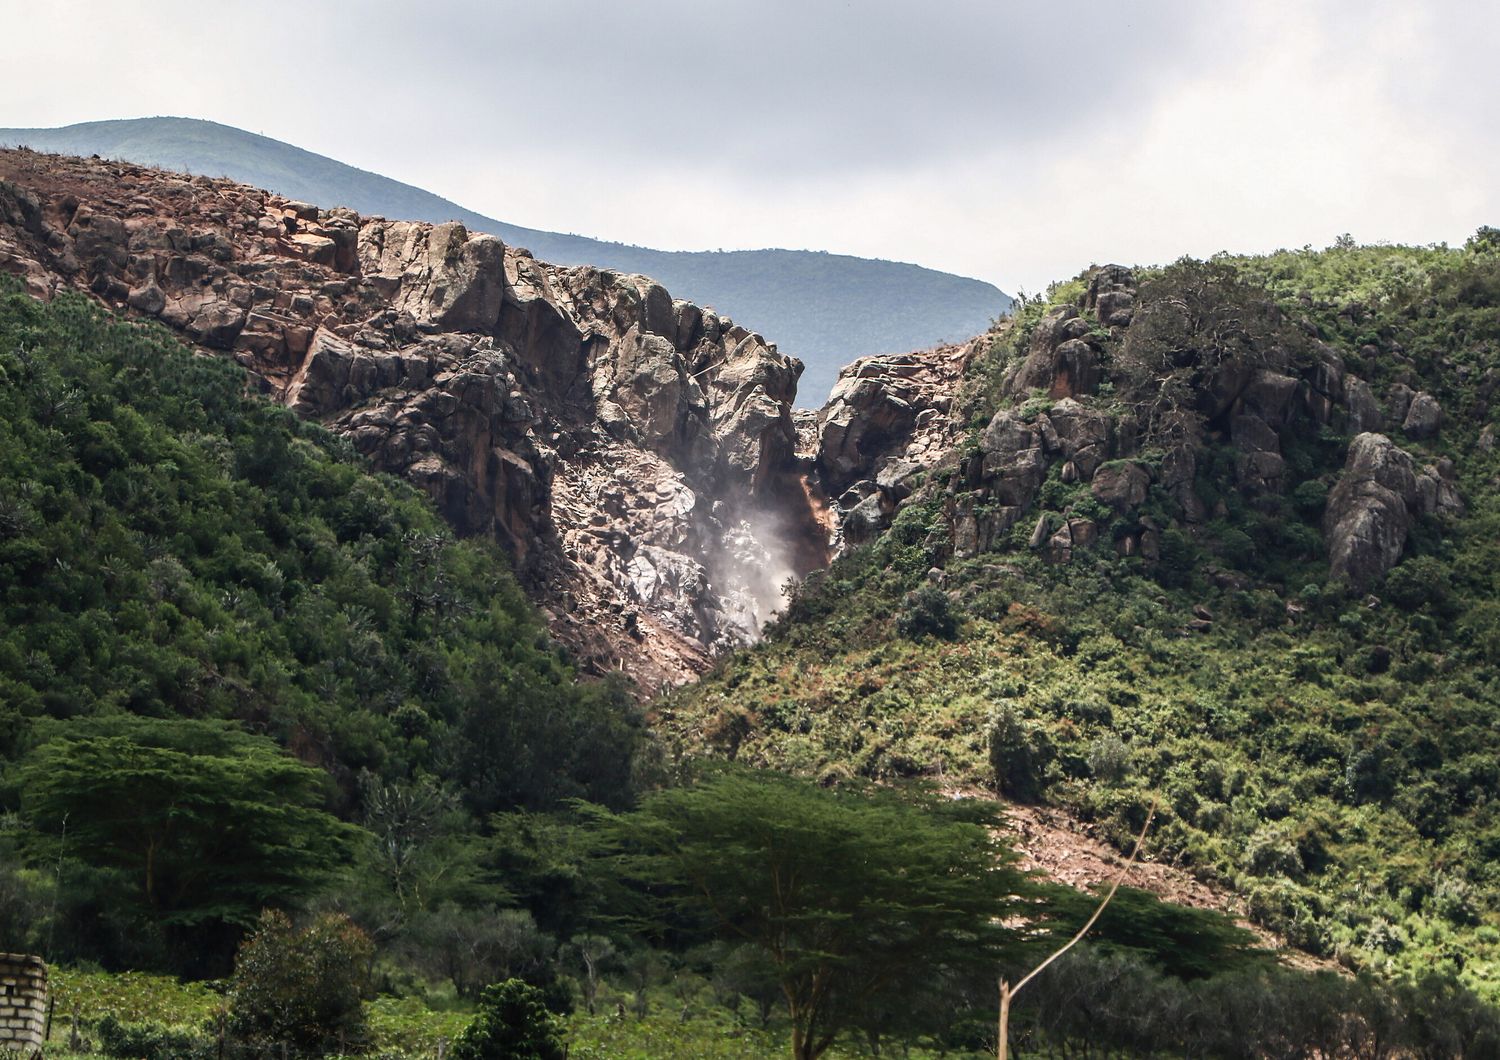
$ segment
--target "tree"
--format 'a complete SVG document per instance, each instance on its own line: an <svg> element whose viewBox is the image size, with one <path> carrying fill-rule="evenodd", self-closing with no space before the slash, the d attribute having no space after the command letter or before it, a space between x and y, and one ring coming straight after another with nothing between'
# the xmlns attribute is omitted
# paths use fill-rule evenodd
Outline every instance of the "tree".
<svg viewBox="0 0 1500 1060"><path fill-rule="evenodd" d="M565 1060L566 1050L562 1041L560 1019L547 1008L542 990L514 978L485 988L476 1016L456 1041L451 1055L454 1060Z"/></svg>
<svg viewBox="0 0 1500 1060"><path fill-rule="evenodd" d="M27 844L32 859L66 857L107 872L100 901L154 927L249 926L262 908L305 900L348 854L356 831L320 809L325 774L294 760L268 739L244 733L230 724L205 721L116 717L74 720L45 727L43 741L24 758L16 772L22 810L31 827Z"/></svg>
<svg viewBox="0 0 1500 1060"><path fill-rule="evenodd" d="M1022 913L1018 898L1030 889L1012 854L993 835L994 818L968 805L905 799L891 792L830 791L794 778L726 770L686 787L654 793L632 814L602 818L618 849L617 866L625 877L643 883L659 900L651 914L659 924L701 916L720 937L759 949L780 991L790 1022L794 1060L814 1060L828 1050L842 1031L863 1024L878 1007L900 1019L880 1029L886 1034L915 1035L922 1013L941 1010L917 1002L949 971L992 968L1014 936L999 924Z"/></svg>
<svg viewBox="0 0 1500 1060"><path fill-rule="evenodd" d="M570 953L575 956L583 975L579 982L586 1010L591 1016L595 1013L596 1000L603 970L617 957L617 951L613 941L606 936L586 934L576 937L569 946Z"/></svg>
<svg viewBox="0 0 1500 1060"><path fill-rule="evenodd" d="M1307 357L1308 338L1287 320L1264 289L1244 277L1231 263L1217 260L1200 262L1185 257L1144 281L1137 292L1135 316L1119 351L1118 362L1125 402L1133 407L1147 438L1163 444L1196 443L1204 423L1219 418L1258 369L1281 371Z"/></svg>
<svg viewBox="0 0 1500 1060"><path fill-rule="evenodd" d="M237 955L229 998L229 1029L234 1036L252 1046L258 1055L270 1055L270 1047L282 1046L313 1055L354 1050L365 1038L362 998L366 970L374 949L368 937L343 914L324 914L299 931L283 913L268 911L262 915L257 931L243 943Z"/></svg>

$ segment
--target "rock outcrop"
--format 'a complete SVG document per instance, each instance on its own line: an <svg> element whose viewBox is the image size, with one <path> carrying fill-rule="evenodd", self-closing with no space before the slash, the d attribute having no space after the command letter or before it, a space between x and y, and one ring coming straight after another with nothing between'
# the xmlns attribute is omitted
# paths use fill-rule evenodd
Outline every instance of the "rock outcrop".
<svg viewBox="0 0 1500 1060"><path fill-rule="evenodd" d="M833 546L858 544L878 534L925 474L951 457L959 433L953 417L955 399L967 369L985 345L982 337L967 344L905 354L866 357L843 370L829 401L810 426L803 448L819 491L833 502L838 515Z"/></svg>
<svg viewBox="0 0 1500 1060"><path fill-rule="evenodd" d="M1350 372L1338 351L1260 305L1235 306L1218 334L1233 337L1211 357L1205 359L1176 320L1157 326L1155 373L1173 373L1178 392L1166 426L1154 421L1162 380L1141 379L1141 361L1127 368L1136 326L1159 308L1142 302L1131 270L1109 265L1091 271L1079 302L1054 307L1035 323L1019 356L988 366L998 408L980 430L970 431L975 400L962 400L958 367L1015 344L1009 322L962 348L899 359L869 358L846 368L832 402L821 415L813 460L846 543L857 543L882 531L911 496L942 502L953 554L967 557L1022 540L1015 529L1028 526L1027 546L1053 562L1068 563L1083 549L1106 548L1153 563L1161 557L1165 530L1197 535L1228 512L1222 497L1200 495L1200 474L1216 474L1251 505L1279 518L1300 475L1289 466L1289 453L1305 464L1307 443L1335 431L1353 435L1344 471L1322 476L1332 488L1322 521L1332 575L1365 589L1379 581L1401 557L1415 521L1463 511L1450 463L1425 466L1377 430L1389 425L1416 442L1435 436L1443 414L1432 395L1395 383L1381 405L1369 383Z"/></svg>
<svg viewBox="0 0 1500 1060"><path fill-rule="evenodd" d="M459 533L494 536L505 544L559 637L595 670L623 669L648 690L692 677L718 651L750 640L779 601L782 582L826 561L828 541L797 458L792 406L801 366L747 328L671 296L646 277L551 265L461 225L393 221L289 201L248 186L123 164L0 151L0 266L40 299L82 288L123 314L160 320L206 351L236 358L265 393L348 437L377 467L405 476L427 492Z"/></svg>
<svg viewBox="0 0 1500 1060"><path fill-rule="evenodd" d="M1345 468L1327 503L1324 526L1330 554L1331 573L1350 582L1355 588L1367 588L1379 580L1400 560L1410 530L1419 516L1437 514L1452 515L1464 509L1450 474L1444 475L1438 467L1419 468L1414 458L1382 434L1362 433L1350 442Z"/></svg>
<svg viewBox="0 0 1500 1060"><path fill-rule="evenodd" d="M1099 346L1093 337L1094 325L1081 317L1076 306L1066 305L1056 309L1040 322L1032 336L1027 356L1007 382L1006 389L1011 395L1021 397L1034 390L1045 392L1047 397L1062 398L1092 394L1097 388L1102 378L1099 360Z"/></svg>

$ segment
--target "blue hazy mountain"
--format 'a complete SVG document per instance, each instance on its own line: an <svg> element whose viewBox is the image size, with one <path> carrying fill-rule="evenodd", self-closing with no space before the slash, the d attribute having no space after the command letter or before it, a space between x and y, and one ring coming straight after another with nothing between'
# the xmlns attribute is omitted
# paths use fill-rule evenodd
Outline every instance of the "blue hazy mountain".
<svg viewBox="0 0 1500 1060"><path fill-rule="evenodd" d="M904 263L804 250L664 251L523 227L473 212L433 193L258 134L199 119L159 117L82 123L55 129L0 129L0 144L75 155L94 155L233 179L324 206L344 205L366 214L435 222L456 220L558 264L587 264L651 276L676 296L710 306L759 332L808 365L798 391L801 405L822 404L841 366L859 356L917 349L978 334L1010 307L1011 299L991 284Z"/></svg>

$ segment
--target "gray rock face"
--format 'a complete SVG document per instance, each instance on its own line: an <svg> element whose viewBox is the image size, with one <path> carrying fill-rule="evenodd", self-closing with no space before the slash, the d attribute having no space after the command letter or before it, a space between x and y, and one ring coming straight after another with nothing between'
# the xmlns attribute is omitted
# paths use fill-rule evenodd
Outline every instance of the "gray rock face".
<svg viewBox="0 0 1500 1060"><path fill-rule="evenodd" d="M1384 416L1375 398L1369 383L1356 377L1348 377L1345 387L1345 404L1348 428L1352 433L1357 434L1378 430L1384 420Z"/></svg>
<svg viewBox="0 0 1500 1060"><path fill-rule="evenodd" d="M1390 425L1395 428L1400 428L1404 423L1416 394L1412 389L1403 383L1396 383L1390 387L1387 393L1387 399Z"/></svg>
<svg viewBox="0 0 1500 1060"><path fill-rule="evenodd" d="M1442 419L1442 410L1436 399L1426 392L1419 392L1413 396L1402 424L1402 431L1408 437L1414 439L1425 439L1433 437L1438 433Z"/></svg>
<svg viewBox="0 0 1500 1060"><path fill-rule="evenodd" d="M1072 466L1072 474L1064 467L1064 477L1069 481L1089 481L1099 466L1111 455L1111 419L1107 414L1072 399L1064 399L1056 403L1043 418L1057 439L1057 449L1063 460Z"/></svg>
<svg viewBox="0 0 1500 1060"><path fill-rule="evenodd" d="M358 229L358 254L361 271L397 312L408 312L420 324L431 324L441 330L483 332L492 331L498 319L504 295L503 244L494 236L478 235L471 238L464 225L454 222L435 226L421 223L373 221ZM334 264L331 252L325 264Z"/></svg>
<svg viewBox="0 0 1500 1060"><path fill-rule="evenodd" d="M1366 588L1378 582L1400 560L1409 532L1417 517L1426 514L1453 515L1462 511L1463 504L1451 479L1434 468L1420 469L1410 455L1396 446L1383 434L1363 433L1351 441L1345 468L1327 503L1324 526L1329 548L1331 574L1347 579L1355 588Z"/></svg>
<svg viewBox="0 0 1500 1060"><path fill-rule="evenodd" d="M1399 560L1412 522L1410 508L1417 500L1414 461L1382 434L1364 433L1351 443L1344 473L1330 496L1325 515L1325 533L1329 544L1331 573L1363 589L1379 580Z"/></svg>
<svg viewBox="0 0 1500 1060"><path fill-rule="evenodd" d="M1101 324L1107 327L1127 327L1133 318L1134 301L1137 288L1133 272L1124 266L1107 265L1092 271L1084 301L1085 307L1094 311Z"/></svg>
<svg viewBox="0 0 1500 1060"><path fill-rule="evenodd" d="M829 401L811 426L803 451L820 488L833 502L833 543L859 544L884 530L900 503L912 493L915 476L945 460L960 432L951 417L954 397L967 366L985 348L982 339L970 343L901 355L882 355L860 359L844 369Z"/></svg>
<svg viewBox="0 0 1500 1060"><path fill-rule="evenodd" d="M1043 390L1049 397L1061 398L1094 393L1102 379L1098 351L1086 338L1092 329L1080 316L1076 307L1069 305L1057 308L1040 322L1033 334L1026 359L1006 385L1007 393L1021 397L1033 390Z"/></svg>
<svg viewBox="0 0 1500 1060"><path fill-rule="evenodd" d="M1046 473L1047 463L1044 452L1044 437L1039 425L1025 423L1014 411L1002 410L993 417L981 436L980 445L982 452L981 475L988 491L999 504L1023 509L1029 506Z"/></svg>
<svg viewBox="0 0 1500 1060"><path fill-rule="evenodd" d="M791 407L801 366L754 333L671 296L649 279L593 269L553 267L460 226L391 221L291 202L249 187L120 164L0 151L0 270L21 275L40 298L75 285L122 312L157 318L198 345L234 356L267 394L344 435L378 467L405 476L424 490L459 533L494 536L509 547L524 583L586 666L625 669L648 689L690 678L717 652L755 637L788 579L827 562L829 533L804 486ZM856 457L870 428L850 420Z"/></svg>
<svg viewBox="0 0 1500 1060"><path fill-rule="evenodd" d="M1336 408L1346 401L1349 379L1343 357L1330 347L1318 342L1314 350L1316 362L1311 372L1299 384L1302 409L1316 423L1326 425L1332 422Z"/></svg>
<svg viewBox="0 0 1500 1060"><path fill-rule="evenodd" d="M1105 465L1097 470L1090 485L1090 490L1094 497L1123 515L1140 506L1146 499L1151 483L1150 471L1144 465L1136 461L1124 461Z"/></svg>

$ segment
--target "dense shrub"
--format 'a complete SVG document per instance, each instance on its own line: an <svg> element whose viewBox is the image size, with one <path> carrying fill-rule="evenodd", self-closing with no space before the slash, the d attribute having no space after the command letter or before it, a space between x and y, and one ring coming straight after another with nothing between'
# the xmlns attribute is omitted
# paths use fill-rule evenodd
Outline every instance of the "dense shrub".
<svg viewBox="0 0 1500 1060"><path fill-rule="evenodd" d="M1023 802L1037 801L1043 794L1047 784L1046 769L1054 757L1055 751L1052 741L1040 725L1023 720L1013 707L1006 706L993 713L988 728L989 759L995 785L1002 793Z"/></svg>
<svg viewBox="0 0 1500 1060"><path fill-rule="evenodd" d="M484 988L476 1016L456 1041L450 1054L453 1060L565 1060L567 1053L562 1036L561 1020L548 1009L541 990L518 979L510 979Z"/></svg>
<svg viewBox="0 0 1500 1060"><path fill-rule="evenodd" d="M122 1022L112 1014L104 1017L96 1027L99 1051L104 1055L129 1060L209 1060L217 1056L217 1044L208 1036L177 1028L149 1022L137 1023Z"/></svg>
<svg viewBox="0 0 1500 1060"><path fill-rule="evenodd" d="M896 630L903 636L915 639L926 635L949 640L956 634L958 625L950 600L946 592L936 586L928 585L915 590L906 597L896 619Z"/></svg>
<svg viewBox="0 0 1500 1060"><path fill-rule="evenodd" d="M324 914L299 930L282 912L266 911L255 933L244 942L237 956L229 996L229 1030L237 1040L253 1048L268 1050L286 1047L300 1055L316 1056L355 1051L367 1037L361 1000L374 950L370 939L342 914Z"/></svg>

